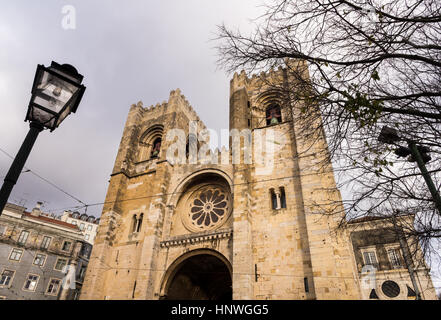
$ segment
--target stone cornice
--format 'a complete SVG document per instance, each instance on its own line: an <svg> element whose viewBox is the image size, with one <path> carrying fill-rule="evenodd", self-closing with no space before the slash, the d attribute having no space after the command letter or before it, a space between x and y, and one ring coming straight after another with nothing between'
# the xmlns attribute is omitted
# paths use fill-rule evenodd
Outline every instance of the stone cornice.
<svg viewBox="0 0 441 320"><path fill-rule="evenodd" d="M209 232L192 234L183 236L174 237L164 241L161 241L160 246L163 247L168 247L184 245L210 241L220 239L231 238L234 232L230 229L226 230L224 230Z"/></svg>

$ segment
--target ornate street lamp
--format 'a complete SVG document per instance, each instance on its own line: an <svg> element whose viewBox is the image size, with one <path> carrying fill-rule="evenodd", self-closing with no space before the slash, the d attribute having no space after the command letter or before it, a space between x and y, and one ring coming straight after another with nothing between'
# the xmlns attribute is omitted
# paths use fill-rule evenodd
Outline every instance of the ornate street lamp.
<svg viewBox="0 0 441 320"><path fill-rule="evenodd" d="M412 162L416 162L418 166L430 192L436 208L441 215L441 197L437 190L437 189L425 165L425 164L431 160L431 158L429 154L430 150L427 146L417 145L415 141L408 139L400 137L395 129L386 126L383 127L378 139L381 143L391 144L397 147L395 154L399 157L406 157L410 155L408 161ZM398 142L402 141L403 139L408 145L407 147L399 145Z"/></svg>
<svg viewBox="0 0 441 320"><path fill-rule="evenodd" d="M39 133L44 129L55 130L61 123L71 112L75 113L81 100L86 88L82 84L83 76L79 74L73 66L66 64L61 65L53 61L50 67L46 67L42 65L38 65L32 89L32 94L25 120L30 122L30 129L6 176L2 187L0 191L0 215L21 172Z"/></svg>

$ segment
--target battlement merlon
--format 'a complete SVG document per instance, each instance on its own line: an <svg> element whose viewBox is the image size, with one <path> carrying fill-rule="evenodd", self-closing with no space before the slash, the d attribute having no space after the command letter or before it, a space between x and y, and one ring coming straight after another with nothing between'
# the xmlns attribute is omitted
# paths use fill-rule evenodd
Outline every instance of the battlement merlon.
<svg viewBox="0 0 441 320"><path fill-rule="evenodd" d="M272 69L267 72L262 72L259 74L252 74L250 78L243 69L240 73L234 73L233 77L230 82L230 97L236 91L242 88L258 88L267 83L273 80L277 83L280 81L278 78L284 75L280 74L285 70L301 70L304 74L305 79L309 77L308 66L306 60L294 59L285 59L284 66L280 66L276 69Z"/></svg>
<svg viewBox="0 0 441 320"><path fill-rule="evenodd" d="M180 89L179 88L171 91L168 103L169 106L175 109L176 112L183 112L187 116L190 121L197 121L198 123L199 130L202 130L207 129L205 125L184 95L182 94Z"/></svg>
<svg viewBox="0 0 441 320"><path fill-rule="evenodd" d="M206 126L197 114L186 98L183 94L181 94L180 88L173 90L170 93L168 101L164 101L148 107L144 107L142 100L135 104L132 104L129 113L130 123L139 123L135 120L138 120L147 117L151 117L153 118L163 114L175 112L179 113L180 112L184 113L190 121L197 121L199 129L202 130L207 129Z"/></svg>

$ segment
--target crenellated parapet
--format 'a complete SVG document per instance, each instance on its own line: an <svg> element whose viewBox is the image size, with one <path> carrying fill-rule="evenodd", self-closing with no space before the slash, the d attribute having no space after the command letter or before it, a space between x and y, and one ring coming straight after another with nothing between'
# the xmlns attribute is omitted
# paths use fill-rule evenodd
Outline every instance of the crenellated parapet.
<svg viewBox="0 0 441 320"><path fill-rule="evenodd" d="M283 78L284 74L284 70L293 70L300 71L304 74L305 80L309 77L308 73L308 69L307 62L303 60L293 59L286 59L283 66L278 66L277 68L273 68L266 72L252 74L250 78L243 69L240 73L234 73L233 77L230 82L230 96L236 91L242 88L246 88L248 92L249 91L255 91L269 84L279 84Z"/></svg>

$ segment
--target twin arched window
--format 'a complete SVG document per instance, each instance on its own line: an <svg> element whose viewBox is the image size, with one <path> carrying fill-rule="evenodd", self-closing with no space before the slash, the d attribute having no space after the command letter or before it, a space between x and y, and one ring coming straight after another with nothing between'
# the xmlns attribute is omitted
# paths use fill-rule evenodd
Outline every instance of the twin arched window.
<svg viewBox="0 0 441 320"><path fill-rule="evenodd" d="M272 189L270 189L271 201L271 205L272 209L277 210L284 208L286 208L286 198L285 191L284 187L280 187L278 190Z"/></svg>
<svg viewBox="0 0 441 320"><path fill-rule="evenodd" d="M132 226L131 231L132 233L136 233L140 232L142 226L143 218L143 213L141 213L138 217L135 213L135 215L133 215L132 220Z"/></svg>

